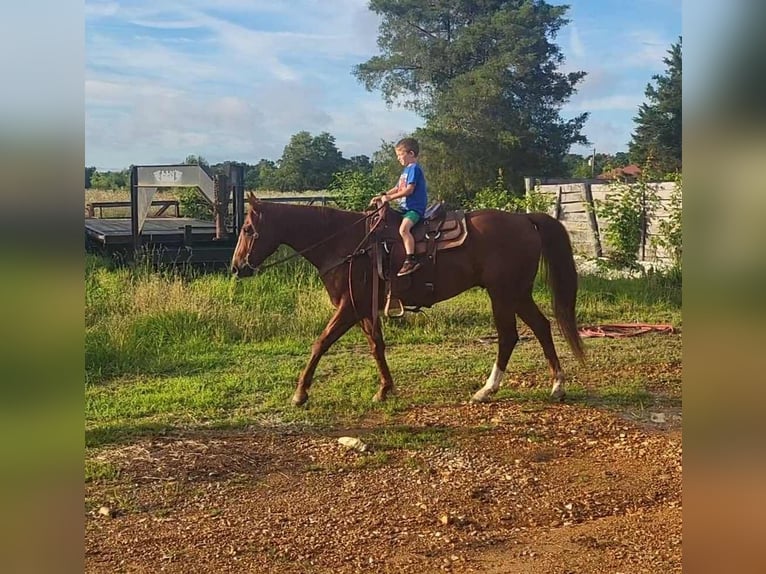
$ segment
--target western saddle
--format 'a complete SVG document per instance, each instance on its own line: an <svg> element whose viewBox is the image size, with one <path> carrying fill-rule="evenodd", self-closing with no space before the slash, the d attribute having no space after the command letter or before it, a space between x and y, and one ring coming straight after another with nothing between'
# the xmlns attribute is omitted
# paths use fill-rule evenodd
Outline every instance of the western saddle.
<svg viewBox="0 0 766 574"><path fill-rule="evenodd" d="M368 229L371 237L373 273L385 282L386 295L385 314L390 317L402 317L406 311L419 311L421 306L405 307L400 297L405 297L409 288L416 283L432 294L434 290L435 268L438 252L457 247L463 244L467 236L467 230L464 211L447 211L442 201L428 207L422 220L411 229L416 243L415 252L422 265L420 269L411 275L393 282L397 285L392 288L392 280L403 259L404 251L399 229L402 218L401 214L387 207L368 220ZM378 281L373 281L373 313L377 315ZM411 281L401 281L412 277Z"/></svg>

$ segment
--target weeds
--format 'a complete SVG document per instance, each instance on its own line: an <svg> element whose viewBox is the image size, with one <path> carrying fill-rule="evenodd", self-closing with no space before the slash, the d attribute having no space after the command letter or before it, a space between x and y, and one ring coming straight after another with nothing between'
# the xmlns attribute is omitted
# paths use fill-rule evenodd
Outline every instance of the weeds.
<svg viewBox="0 0 766 574"><path fill-rule="evenodd" d="M115 267L106 259L86 256L85 356L86 442L89 448L126 441L140 436L191 428L244 428L254 425L308 425L316 427L341 424L356 424L368 417L388 419L412 405L453 403L465 400L485 381L496 355L496 345L479 341L495 332L488 296L480 289L473 289L426 311L400 320L383 319L389 364L399 393L383 405L370 402L379 384L377 369L361 330L355 328L338 341L320 363L307 408L295 409L289 400L313 342L333 312L315 269L299 259L247 280L233 283L227 275L152 270L143 266ZM667 362L680 355L680 341L647 337L630 341L589 341L589 367L578 367L554 329L559 354L571 379L570 400L622 405L648 400L644 391L634 385L634 371L619 375L619 367L636 363ZM680 323L680 273L650 273L638 278L607 279L599 276L581 276L577 310L579 324L627 321ZM513 353L507 379L497 397L535 404L547 400L549 385L546 362L538 343L527 333ZM375 437L382 450L449 444L450 434L435 429L417 430L395 427ZM550 318L550 295L539 279L533 293L543 312ZM113 471L94 465L85 472L95 479Z"/></svg>

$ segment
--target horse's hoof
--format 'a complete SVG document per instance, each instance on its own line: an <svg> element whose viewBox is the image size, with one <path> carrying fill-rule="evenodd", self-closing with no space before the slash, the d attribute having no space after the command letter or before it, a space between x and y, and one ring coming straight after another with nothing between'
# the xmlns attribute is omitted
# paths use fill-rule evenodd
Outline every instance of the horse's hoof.
<svg viewBox="0 0 766 574"><path fill-rule="evenodd" d="M470 403L481 403L488 402L490 398L490 393L485 393L480 390L474 394L470 400Z"/></svg>
<svg viewBox="0 0 766 574"><path fill-rule="evenodd" d="M551 393L550 398L552 401L559 402L563 402L565 398L566 394L563 388L558 387L554 389Z"/></svg>
<svg viewBox="0 0 766 574"><path fill-rule="evenodd" d="M308 399L308 395L305 391L301 392L302 391L296 391L291 399L294 406L303 406Z"/></svg>
<svg viewBox="0 0 766 574"><path fill-rule="evenodd" d="M381 391L378 391L373 397L373 402L378 403L384 402L386 399L387 394Z"/></svg>

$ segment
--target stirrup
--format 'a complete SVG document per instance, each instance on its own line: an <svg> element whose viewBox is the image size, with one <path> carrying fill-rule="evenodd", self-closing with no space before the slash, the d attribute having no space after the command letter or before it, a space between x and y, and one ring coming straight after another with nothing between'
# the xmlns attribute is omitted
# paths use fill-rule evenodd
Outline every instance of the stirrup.
<svg viewBox="0 0 766 574"><path fill-rule="evenodd" d="M392 298L391 291L389 290L386 301L384 312L387 317L398 318L404 316L405 310L401 300L402 299L396 298L396 302L398 303L398 309L396 309L397 313L395 314L391 314L391 304Z"/></svg>

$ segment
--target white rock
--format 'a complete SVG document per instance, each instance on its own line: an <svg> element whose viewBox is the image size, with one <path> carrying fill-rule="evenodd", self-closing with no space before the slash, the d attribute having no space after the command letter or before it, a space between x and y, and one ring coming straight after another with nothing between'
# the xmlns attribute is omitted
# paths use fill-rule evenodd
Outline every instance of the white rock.
<svg viewBox="0 0 766 574"><path fill-rule="evenodd" d="M663 413L656 413L652 412L651 414L650 412L650 420L655 423L665 423L666 421L666 415Z"/></svg>
<svg viewBox="0 0 766 574"><path fill-rule="evenodd" d="M359 438L345 436L338 438L338 442L342 445L350 449L355 450L359 452L365 452L368 450L368 446L363 442Z"/></svg>

